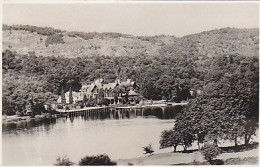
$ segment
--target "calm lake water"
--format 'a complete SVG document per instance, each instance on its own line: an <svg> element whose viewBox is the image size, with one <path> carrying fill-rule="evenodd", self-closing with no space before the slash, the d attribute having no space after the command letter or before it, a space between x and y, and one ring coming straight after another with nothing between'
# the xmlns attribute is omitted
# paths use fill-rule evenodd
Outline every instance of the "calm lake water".
<svg viewBox="0 0 260 167"><path fill-rule="evenodd" d="M90 120L86 119L83 117L76 117L72 118L58 118L55 123L41 125L27 129L4 131L2 137L2 155L3 165L53 165L56 161L56 157L67 155L73 162L78 163L81 158L87 155L93 155L106 153L110 156L112 160L131 158L144 156L142 147L151 144L155 151L160 153L159 146L159 142L161 131L174 127L174 119L159 119L155 117L149 118L143 118L139 117L128 119L118 119Z"/></svg>

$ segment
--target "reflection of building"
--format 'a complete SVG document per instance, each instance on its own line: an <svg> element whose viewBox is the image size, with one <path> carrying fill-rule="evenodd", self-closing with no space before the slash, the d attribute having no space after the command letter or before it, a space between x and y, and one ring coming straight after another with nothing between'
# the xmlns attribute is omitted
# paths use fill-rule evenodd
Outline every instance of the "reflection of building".
<svg viewBox="0 0 260 167"><path fill-rule="evenodd" d="M139 102L141 97L139 93L138 92L138 87L136 83L130 79L128 79L125 81L120 81L118 78L115 82L111 83L104 83L104 79L98 79L93 82L94 83L88 84L83 84L82 87L79 92L72 92L73 102L74 104L78 102L83 101L84 97L88 99L89 100L94 100L96 104L100 99L104 99L108 101L109 104L120 104L129 103L134 104ZM65 93L66 103L68 104L69 102L69 91ZM59 96L58 103L62 104L61 103L61 96Z"/></svg>

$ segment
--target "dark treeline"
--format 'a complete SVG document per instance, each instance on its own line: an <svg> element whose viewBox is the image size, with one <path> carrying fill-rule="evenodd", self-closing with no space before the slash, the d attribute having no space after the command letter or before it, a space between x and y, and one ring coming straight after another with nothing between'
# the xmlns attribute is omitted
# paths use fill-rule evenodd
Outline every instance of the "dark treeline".
<svg viewBox="0 0 260 167"><path fill-rule="evenodd" d="M99 33L97 32L91 32L87 33L83 32L78 32L72 31L74 32L69 32L66 34L70 37L80 37L86 40L97 38L103 39L108 37L111 38L117 38L122 37L127 35L125 35L120 33L108 32Z"/></svg>
<svg viewBox="0 0 260 167"><path fill-rule="evenodd" d="M50 57L38 57L34 55L19 55L6 49L2 56L3 64L3 100L15 110L15 105L17 109L22 110L30 100L38 103L38 96L41 96L41 104L48 99L55 100L56 95L60 95L63 88L67 92L70 87L75 91L79 91L82 82L91 82L98 78L104 78L106 82L113 82L119 74L121 79L125 79L130 78L136 81L139 85L141 93L145 98L157 100L163 98L170 99L176 96L178 101L187 99L190 90L199 90L203 91L206 85L222 83L224 78L240 75L239 79L248 83L244 85L246 89L250 89L256 93L258 90L258 58L254 57L231 56L227 57L226 55L214 57L207 57L203 64L201 61L196 62L196 56L171 56L147 57L143 56L129 57L90 56L74 58ZM49 94L53 96L45 96Z"/></svg>
<svg viewBox="0 0 260 167"><path fill-rule="evenodd" d="M40 27L28 25L13 25L11 26L3 24L2 29L3 30L10 30L8 31L17 30L22 30L27 31L32 33L34 32L41 35L45 35L48 36L53 35L57 33L61 33L63 31L49 27Z"/></svg>
<svg viewBox="0 0 260 167"><path fill-rule="evenodd" d="M40 35L50 36L55 35L59 35L63 33L65 33L66 32L61 30L48 27L42 27L27 25L14 25L10 26L10 25L3 24L2 29L3 30L7 30L11 32L13 30L22 30L34 33L34 32ZM108 37L113 38L117 38L125 36L128 36L120 33L110 32L97 33L99 32L89 32L87 33L83 32L79 32L73 31L71 32L67 32L66 34L70 37L80 37L86 40L96 38L104 38Z"/></svg>

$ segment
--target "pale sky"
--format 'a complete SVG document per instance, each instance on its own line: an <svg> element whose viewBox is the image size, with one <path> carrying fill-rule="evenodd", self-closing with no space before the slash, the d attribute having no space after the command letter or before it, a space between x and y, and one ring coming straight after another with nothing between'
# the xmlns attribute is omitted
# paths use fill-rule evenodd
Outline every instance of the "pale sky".
<svg viewBox="0 0 260 167"><path fill-rule="evenodd" d="M49 4L3 4L3 23L8 25L19 24L26 24L38 26L47 26L64 30L72 31L95 32L117 32L135 35L160 35L160 34L180 36L196 33L217 28L231 27L240 28L255 28L259 27L259 5L256 3L193 3L171 3L167 2L163 3L146 3L97 3Z"/></svg>

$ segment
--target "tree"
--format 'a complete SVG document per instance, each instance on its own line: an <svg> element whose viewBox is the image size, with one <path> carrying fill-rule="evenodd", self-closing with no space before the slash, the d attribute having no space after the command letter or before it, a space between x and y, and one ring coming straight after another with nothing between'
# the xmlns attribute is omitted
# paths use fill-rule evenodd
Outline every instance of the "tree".
<svg viewBox="0 0 260 167"><path fill-rule="evenodd" d="M201 148L201 153L208 162L210 162L219 155L220 155L221 151L221 149L215 145L210 144L206 144L205 146Z"/></svg>
<svg viewBox="0 0 260 167"><path fill-rule="evenodd" d="M26 76L22 75L16 76L17 75L4 74L3 85L3 94L4 104L3 109L8 111L9 112L8 106L12 104L12 109L13 113L17 112L24 113L28 109L27 106L31 106L30 107L34 114L40 114L40 113L45 111L44 105L52 99L54 98L52 93L48 92L50 93L45 92L46 81L40 81L35 77Z"/></svg>
<svg viewBox="0 0 260 167"><path fill-rule="evenodd" d="M174 152L176 152L177 146L181 144L183 140L181 134L180 134L172 129L173 130L166 130L162 132L160 142L160 149L162 149L170 147L174 147Z"/></svg>
<svg viewBox="0 0 260 167"><path fill-rule="evenodd" d="M173 90L175 90L174 84L175 85L173 76L169 75L163 75L165 76L161 76L159 80L156 81L156 87L161 89L161 92L162 96L166 97L168 101L170 99L172 99L170 98L174 95L171 94Z"/></svg>
<svg viewBox="0 0 260 167"><path fill-rule="evenodd" d="M216 135L215 143L220 139L225 139L234 140L237 146L237 138L244 136L246 145L248 142L250 137L254 134L256 125L257 124L253 123L248 127L248 122L256 120L252 115L256 115L256 107L254 108L250 101L255 101L254 105L259 102L256 102L257 96L248 96L251 94L255 94L252 90L258 90L257 86L249 89L250 83L245 86L240 85L244 79L240 78L240 74L235 74L231 76L225 76L218 82L211 83L213 82L208 83L204 90L203 94L195 99L190 101L189 105L185 108L182 114L178 117L176 119L175 129L179 132L183 131L193 135L197 138L198 144L203 141L206 135ZM251 90L250 93L243 90ZM254 85L253 82L250 84Z"/></svg>
<svg viewBox="0 0 260 167"><path fill-rule="evenodd" d="M116 162L112 161L111 160L108 155L104 154L100 154L102 155L90 156L86 156L79 161L79 165L82 166L93 166L108 165L116 165Z"/></svg>
<svg viewBox="0 0 260 167"><path fill-rule="evenodd" d="M174 128L173 128L176 134L181 140L181 145L183 146L184 150L185 152L189 146L190 147L195 138L195 134L194 134L190 120L192 118L189 116L189 112L185 112L185 110L183 113L179 113L176 118L176 120Z"/></svg>
<svg viewBox="0 0 260 167"><path fill-rule="evenodd" d="M62 157L58 157L56 160L56 163L53 165L58 166L72 166L74 163L70 161L68 157L66 156Z"/></svg>
<svg viewBox="0 0 260 167"><path fill-rule="evenodd" d="M46 47L50 44L61 44L65 43L62 37L64 36L61 34L54 34L52 35L47 37L45 43Z"/></svg>
<svg viewBox="0 0 260 167"><path fill-rule="evenodd" d="M87 104L91 106L94 106L96 104L95 100L91 95L90 98L88 100Z"/></svg>
<svg viewBox="0 0 260 167"><path fill-rule="evenodd" d="M63 88L62 87L61 96L61 101L64 106L66 103L65 93Z"/></svg>
<svg viewBox="0 0 260 167"><path fill-rule="evenodd" d="M2 115L6 115L4 114L9 115L14 115L15 113L13 106L10 102L6 97L3 97L2 100L2 108L3 110Z"/></svg>
<svg viewBox="0 0 260 167"><path fill-rule="evenodd" d="M5 50L2 54L2 68L5 69L14 69L16 67L15 60L16 53L9 50Z"/></svg>
<svg viewBox="0 0 260 167"><path fill-rule="evenodd" d="M87 95L85 93L83 96L83 102L84 106L85 106L88 100Z"/></svg>
<svg viewBox="0 0 260 167"><path fill-rule="evenodd" d="M104 98L105 94L104 96L104 90L102 89L100 89L97 96L97 104L100 105L104 104L105 105L106 104L106 100Z"/></svg>
<svg viewBox="0 0 260 167"><path fill-rule="evenodd" d="M245 127L244 127L246 123L246 117L242 116L244 115L239 115L237 116L232 116L232 119L231 120L227 122L227 132L224 138L224 139L228 139L234 141L236 147L237 145L238 147L238 143L237 140L239 137L243 137L243 136L245 132Z"/></svg>
<svg viewBox="0 0 260 167"><path fill-rule="evenodd" d="M144 154L148 154L152 155L152 154L154 151L150 143L148 146L144 146L143 148L144 152Z"/></svg>
<svg viewBox="0 0 260 167"><path fill-rule="evenodd" d="M255 135L256 130L257 130L259 119L259 74L258 69L255 65L250 63L245 67L243 68L246 68L244 73L243 73L241 68L240 71L237 71L235 76L233 77L231 82L236 82L235 86L234 86L236 90L239 90L238 95L237 107L238 105L241 112L239 113L245 117L244 131L244 135L245 143L247 145L249 142L252 135Z"/></svg>
<svg viewBox="0 0 260 167"><path fill-rule="evenodd" d="M48 112L51 112L52 110L52 106L51 108L52 104L56 104L57 103L58 95L55 95L54 93L47 91L49 92L45 92L44 95L44 96L48 98L45 98L45 102L44 102L48 107Z"/></svg>
<svg viewBox="0 0 260 167"><path fill-rule="evenodd" d="M72 89L70 87L69 94L69 104L73 104L73 98Z"/></svg>

